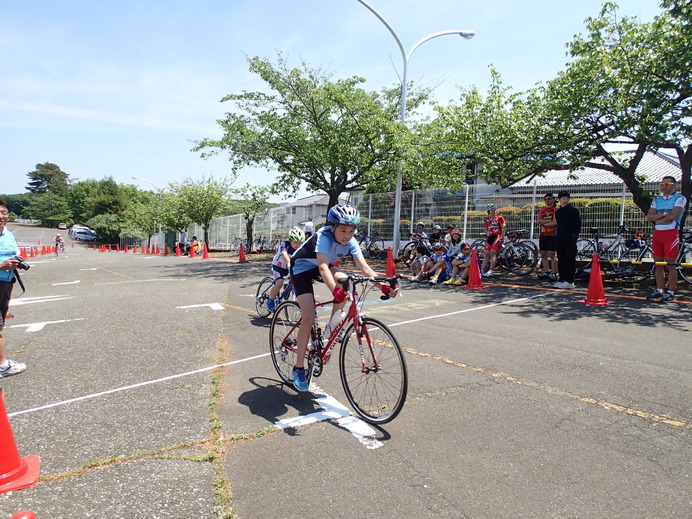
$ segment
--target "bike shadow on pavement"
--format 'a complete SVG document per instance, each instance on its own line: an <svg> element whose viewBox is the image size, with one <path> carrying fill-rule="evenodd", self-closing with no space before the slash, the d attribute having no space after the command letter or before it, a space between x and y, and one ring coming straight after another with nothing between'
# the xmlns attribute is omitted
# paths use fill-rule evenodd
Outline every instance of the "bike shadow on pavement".
<svg viewBox="0 0 692 519"><path fill-rule="evenodd" d="M253 415L260 417L275 425L279 420L298 417L323 412L323 408L314 401L320 396L310 392L300 393L296 391L289 385L278 380L261 377L253 377L248 380L257 388L240 394L237 401L248 408ZM375 424L369 424L370 427L378 431L377 440L384 441L391 439L391 435L381 427ZM293 436L298 434L298 427L288 427L283 429L286 434ZM340 428L342 427L333 419L324 419L323 421Z"/></svg>
<svg viewBox="0 0 692 519"><path fill-rule="evenodd" d="M311 393L299 393L287 384L278 380L261 377L253 377L248 380L257 388L239 394L238 403L247 407L253 415L261 417L273 425L280 420L295 416L302 416L322 411L321 407L315 402ZM284 431L290 435L296 434L297 428L288 428Z"/></svg>

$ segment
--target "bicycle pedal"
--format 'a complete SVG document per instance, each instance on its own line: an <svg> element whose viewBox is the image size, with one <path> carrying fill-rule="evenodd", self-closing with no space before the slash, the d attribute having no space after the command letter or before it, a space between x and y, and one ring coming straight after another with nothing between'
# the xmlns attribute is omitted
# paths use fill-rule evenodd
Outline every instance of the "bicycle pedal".
<svg viewBox="0 0 692 519"><path fill-rule="evenodd" d="M309 361L311 366L312 372L312 377L318 377L322 374L323 368L322 360L318 355L314 354L315 355L311 355Z"/></svg>

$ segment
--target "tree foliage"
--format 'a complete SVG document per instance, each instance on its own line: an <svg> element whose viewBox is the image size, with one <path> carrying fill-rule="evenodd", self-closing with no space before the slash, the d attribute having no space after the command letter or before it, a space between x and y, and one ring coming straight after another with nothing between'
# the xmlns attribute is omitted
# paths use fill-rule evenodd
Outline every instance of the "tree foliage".
<svg viewBox="0 0 692 519"><path fill-rule="evenodd" d="M226 96L223 101L233 103L233 108L219 124L225 133L220 140L206 139L198 143L196 150L203 150L207 153L228 152L234 168L249 166L274 167L279 173L276 185L282 194L294 192L302 185L314 192L324 192L330 196L330 205L336 203L341 192L366 188L368 184L394 178L407 141L405 128L396 121L396 105L392 105L392 91L385 91L381 94L366 91L359 87L365 80L359 76L332 81L332 75L303 63L301 68L291 68L280 54L277 65L256 57L249 59L250 71L260 76L272 93L246 92Z"/></svg>
<svg viewBox="0 0 692 519"><path fill-rule="evenodd" d="M60 167L52 163L47 162L42 164L36 164L36 168L33 172L26 173L30 180L28 185L27 190L33 193L50 193L63 197L67 196L69 189L69 176L66 172L62 171Z"/></svg>
<svg viewBox="0 0 692 519"><path fill-rule="evenodd" d="M229 196L234 179L227 177L221 180L216 180L210 177L204 177L196 181L189 178L178 184L171 184L172 191L179 198L181 211L192 221L200 224L204 231L204 242L208 244L208 233L210 225L212 219L223 215L225 209L229 203Z"/></svg>
<svg viewBox="0 0 692 519"><path fill-rule="evenodd" d="M586 34L577 36L567 47L571 62L547 85L537 87L525 93L515 93L503 86L499 74L493 71L493 84L485 99L473 88L462 92L460 104L439 108L439 117L431 127L431 138L440 153L465 154L473 157L483 164L483 176L504 185L553 169L575 170L584 166L606 170L620 177L633 194L634 202L646 213L652 195L645 190L637 169L645 151L669 148L677 154L681 164L682 191L689 199L692 158L690 125L692 84L692 39L689 4L668 0L663 5L666 9L650 23L642 23L635 18L618 18L617 4L605 3L598 17L586 19ZM626 145L635 150L633 155L625 156L617 151L616 145Z"/></svg>

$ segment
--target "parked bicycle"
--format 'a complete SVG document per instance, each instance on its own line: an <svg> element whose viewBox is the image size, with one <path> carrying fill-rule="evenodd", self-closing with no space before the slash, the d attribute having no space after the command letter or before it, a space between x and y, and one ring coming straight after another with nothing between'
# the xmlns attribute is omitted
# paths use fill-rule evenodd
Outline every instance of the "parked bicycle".
<svg viewBox="0 0 692 519"><path fill-rule="evenodd" d="M362 419L370 423L379 424L387 423L396 417L403 407L407 395L408 377L404 353L396 338L386 325L379 320L363 315L362 306L366 297L373 287L370 282L388 282L392 287L397 285L400 276L390 276L366 277L350 275L340 283L351 295L350 305L344 318L334 329L325 344L322 332L316 318L311 331L311 346L307 351L308 366L306 377L308 385L313 377L319 377L328 361L337 342L341 343L339 354L339 368L342 385L348 400L355 411ZM270 351L275 369L285 383L292 384L292 368L296 365L297 337L301 322L300 306L295 301L287 301L280 305L272 318L269 336ZM316 303L316 308L333 304L329 302ZM359 296L358 286L362 287L363 296Z"/></svg>
<svg viewBox="0 0 692 519"><path fill-rule="evenodd" d="M523 236L528 236L530 231L523 229L515 231L508 231L505 236L501 251L498 253L497 260L499 266L519 276L528 275L534 271L538 263L539 258L538 249L535 243L528 239L522 239ZM471 244L471 248L476 250L479 261L483 256L487 239L485 232L482 238L477 239Z"/></svg>
<svg viewBox="0 0 692 519"><path fill-rule="evenodd" d="M618 234L615 239L609 243L603 243L599 233L600 229L595 227L590 228L590 233L593 238L581 238L577 240L577 260L590 260L594 253L598 252L600 259L609 260L617 260L623 253L628 248L625 242L632 234L625 225L620 225Z"/></svg>
<svg viewBox="0 0 692 519"><path fill-rule="evenodd" d="M269 316L271 312L266 304L267 299L269 299L269 295L277 280L269 275L263 278L258 286L256 294L255 303L257 314L261 317L265 317ZM290 300L295 300L295 293L293 289L293 285L292 281L289 277L284 279L284 284L276 298L276 306L278 307L280 303Z"/></svg>
<svg viewBox="0 0 692 519"><path fill-rule="evenodd" d="M429 243L424 240L417 234L412 234L411 236L412 240L410 242L406 243L398 256L400 260L404 265L409 266L412 261L415 257L416 249L421 245L425 247L427 256L433 254L429 244Z"/></svg>
<svg viewBox="0 0 692 519"><path fill-rule="evenodd" d="M373 259L381 259L384 254L384 241L379 237L379 232L375 230L372 236L366 233L362 234L358 240L359 245L365 257Z"/></svg>
<svg viewBox="0 0 692 519"><path fill-rule="evenodd" d="M625 279L636 281L654 277L655 267L651 245L652 234L636 231L633 239L626 242L629 247L625 250L614 264L613 271L603 272L604 279ZM684 231L681 236L681 241L676 261L676 269L680 278L692 285L692 231Z"/></svg>

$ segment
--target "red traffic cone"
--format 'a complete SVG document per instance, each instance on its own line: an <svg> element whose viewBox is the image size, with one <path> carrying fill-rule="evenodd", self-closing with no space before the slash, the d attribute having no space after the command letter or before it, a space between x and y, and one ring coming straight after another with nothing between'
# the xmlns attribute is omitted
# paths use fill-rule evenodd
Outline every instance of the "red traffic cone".
<svg viewBox="0 0 692 519"><path fill-rule="evenodd" d="M175 256L177 257L181 256L180 248L180 244L178 243L176 243L175 248Z"/></svg>
<svg viewBox="0 0 692 519"><path fill-rule="evenodd" d="M72 248L74 248L74 242L72 242L71 247Z"/></svg>
<svg viewBox="0 0 692 519"><path fill-rule="evenodd" d="M189 257L191 258L195 258L195 246L192 244L191 243L190 248Z"/></svg>
<svg viewBox="0 0 692 519"><path fill-rule="evenodd" d="M0 493L4 493L28 487L36 483L38 480L40 468L40 460L38 456L29 456L20 458L4 405L4 392L0 388L0 454Z"/></svg>
<svg viewBox="0 0 692 519"><path fill-rule="evenodd" d="M124 244L124 253L128 253L128 245L126 244Z"/></svg>
<svg viewBox="0 0 692 519"><path fill-rule="evenodd" d="M395 276L396 274L396 269L393 257L393 251L391 246L388 247L388 252L386 266L386 276Z"/></svg>
<svg viewBox="0 0 692 519"><path fill-rule="evenodd" d="M614 303L612 301L608 301L605 297L603 284L600 265L600 259L597 253L594 253L592 258L591 269L589 280L588 290L586 299L577 301L579 303L591 305L604 306L612 304Z"/></svg>
<svg viewBox="0 0 692 519"><path fill-rule="evenodd" d="M244 248L242 243L241 242L240 247L238 263L247 263L248 261L245 256Z"/></svg>
<svg viewBox="0 0 692 519"><path fill-rule="evenodd" d="M203 248L203 254L202 259L209 259L209 257L208 248L206 243L204 243Z"/></svg>
<svg viewBox="0 0 692 519"><path fill-rule="evenodd" d="M158 244L156 244L155 253L155 255L160 255L160 248Z"/></svg>
<svg viewBox="0 0 692 519"><path fill-rule="evenodd" d="M120 245L118 242L116 245L116 252L121 252Z"/></svg>
<svg viewBox="0 0 692 519"><path fill-rule="evenodd" d="M471 258L471 264L469 272L468 280L468 284L460 288L463 289L478 290L489 288L482 284L480 272L480 265L477 257L477 253L475 249L472 249Z"/></svg>
<svg viewBox="0 0 692 519"><path fill-rule="evenodd" d="M136 254L137 252L137 247L135 243L133 246L133 254Z"/></svg>
<svg viewBox="0 0 692 519"><path fill-rule="evenodd" d="M168 256L169 254L168 247L167 243L165 244L164 245L164 256Z"/></svg>
<svg viewBox="0 0 692 519"><path fill-rule="evenodd" d="M108 244L108 252L112 252L112 249L111 244Z"/></svg>

